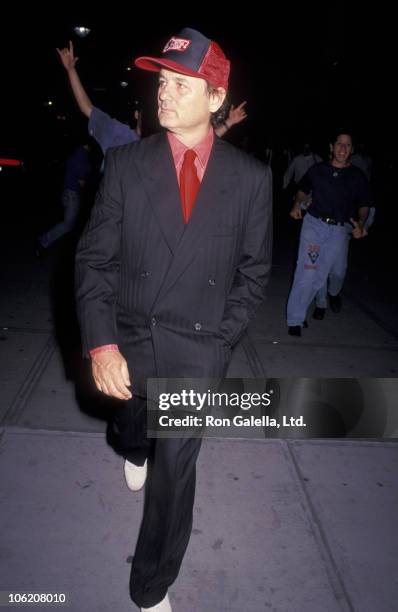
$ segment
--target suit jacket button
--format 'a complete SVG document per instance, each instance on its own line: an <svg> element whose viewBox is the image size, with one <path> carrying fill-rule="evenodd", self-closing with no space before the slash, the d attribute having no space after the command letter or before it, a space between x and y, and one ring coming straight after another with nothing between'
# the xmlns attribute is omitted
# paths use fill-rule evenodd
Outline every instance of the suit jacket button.
<svg viewBox="0 0 398 612"><path fill-rule="evenodd" d="M147 278L149 276L149 272L148 271L145 271L141 272L140 276L144 278Z"/></svg>
<svg viewBox="0 0 398 612"><path fill-rule="evenodd" d="M209 279L208 282L210 286L215 286L216 282L215 279Z"/></svg>
<svg viewBox="0 0 398 612"><path fill-rule="evenodd" d="M196 331L200 331L202 329L202 325L199 323L195 323L195 326L194 327Z"/></svg>
<svg viewBox="0 0 398 612"><path fill-rule="evenodd" d="M156 326L157 322L156 318L154 317L152 317L151 320L151 324L152 326Z"/></svg>

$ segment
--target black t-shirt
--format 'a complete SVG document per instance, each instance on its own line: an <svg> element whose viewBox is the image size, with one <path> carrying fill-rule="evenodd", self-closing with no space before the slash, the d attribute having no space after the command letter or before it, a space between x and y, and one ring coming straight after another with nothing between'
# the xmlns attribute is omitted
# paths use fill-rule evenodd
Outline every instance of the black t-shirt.
<svg viewBox="0 0 398 612"><path fill-rule="evenodd" d="M363 172L352 164L344 168L337 168L326 162L322 162L312 166L302 178L297 188L308 195L312 192L312 202L307 212L317 217L329 217L339 222L348 222L351 217L356 219L359 208L372 206L372 198L368 182Z"/></svg>

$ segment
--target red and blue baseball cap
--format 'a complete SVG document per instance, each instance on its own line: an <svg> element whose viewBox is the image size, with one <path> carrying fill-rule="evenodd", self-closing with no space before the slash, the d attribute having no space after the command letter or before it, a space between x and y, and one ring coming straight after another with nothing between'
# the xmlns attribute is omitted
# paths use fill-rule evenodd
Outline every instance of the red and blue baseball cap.
<svg viewBox="0 0 398 612"><path fill-rule="evenodd" d="M186 75L204 79L215 87L223 87L226 91L228 87L228 80L230 69L230 63L217 43L212 41L194 29L185 28L167 42L162 52L162 57L140 57L135 60L135 65L139 68L157 73L163 68Z"/></svg>

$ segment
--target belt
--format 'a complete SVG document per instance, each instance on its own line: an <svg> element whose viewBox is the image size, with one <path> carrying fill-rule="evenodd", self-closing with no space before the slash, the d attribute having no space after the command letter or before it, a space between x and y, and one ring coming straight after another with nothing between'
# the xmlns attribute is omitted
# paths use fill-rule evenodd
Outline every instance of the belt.
<svg viewBox="0 0 398 612"><path fill-rule="evenodd" d="M312 216L330 225L335 225L344 226L344 222L340 222L335 220L335 219L329 217L325 217L319 216L313 214Z"/></svg>

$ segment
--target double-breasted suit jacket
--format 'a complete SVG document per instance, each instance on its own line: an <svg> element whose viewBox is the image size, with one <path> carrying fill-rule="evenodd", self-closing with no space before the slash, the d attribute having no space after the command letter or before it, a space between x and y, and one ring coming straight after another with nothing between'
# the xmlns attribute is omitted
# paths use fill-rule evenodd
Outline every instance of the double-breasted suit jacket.
<svg viewBox="0 0 398 612"><path fill-rule="evenodd" d="M116 343L127 360L135 392L144 392L146 377L218 377L224 374L229 361L231 348L241 336L262 300L271 269L272 223L272 180L269 168L221 139L216 138L189 222L184 226L177 176L168 139L164 132L131 144L108 150L104 177L88 224L78 245L76 260L77 309L81 326L84 353L98 346Z"/></svg>

